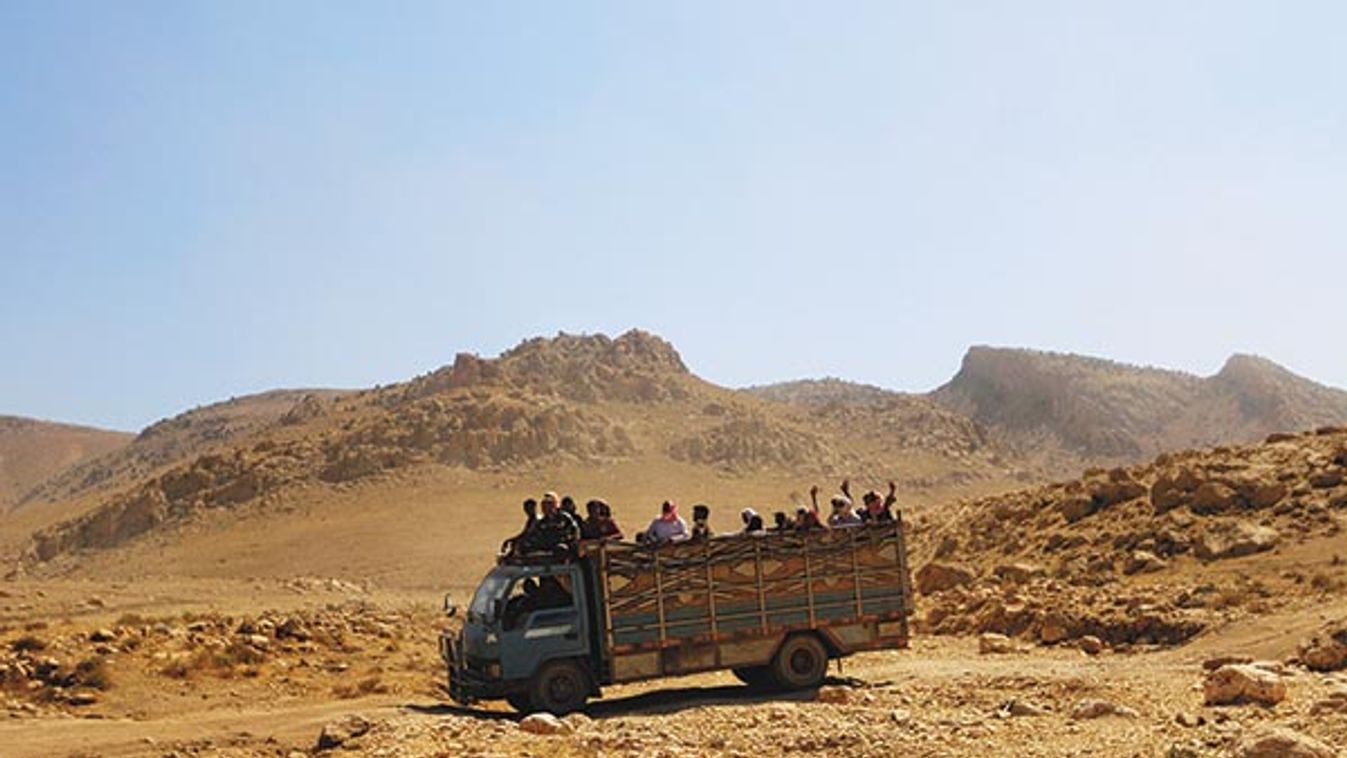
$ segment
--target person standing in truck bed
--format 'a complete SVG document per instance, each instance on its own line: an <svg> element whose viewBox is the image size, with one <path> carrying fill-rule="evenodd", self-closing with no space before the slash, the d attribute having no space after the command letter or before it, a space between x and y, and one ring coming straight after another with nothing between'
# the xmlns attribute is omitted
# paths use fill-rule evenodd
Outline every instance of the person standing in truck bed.
<svg viewBox="0 0 1347 758"><path fill-rule="evenodd" d="M653 520L645 532L645 544L657 545L669 542L678 542L687 540L690 536L686 523L677 513L677 504L673 501L665 501L661 507L661 514Z"/></svg>

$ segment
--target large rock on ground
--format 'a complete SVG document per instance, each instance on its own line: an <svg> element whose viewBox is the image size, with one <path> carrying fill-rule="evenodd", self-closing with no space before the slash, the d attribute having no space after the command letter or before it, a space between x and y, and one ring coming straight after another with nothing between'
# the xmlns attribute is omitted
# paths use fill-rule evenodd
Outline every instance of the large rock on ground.
<svg viewBox="0 0 1347 758"><path fill-rule="evenodd" d="M1231 754L1235 758L1334 758L1338 753L1322 742L1289 729L1278 727L1265 727L1247 736L1236 745Z"/></svg>
<svg viewBox="0 0 1347 758"><path fill-rule="evenodd" d="M1076 720L1093 719L1108 716L1116 716L1126 718L1135 718L1140 714L1134 709L1111 701L1099 699L1086 699L1078 702L1072 709L1070 716Z"/></svg>
<svg viewBox="0 0 1347 758"><path fill-rule="evenodd" d="M1001 654L1017 652L1019 648L1010 638L1005 635L997 633L985 633L979 636L979 654Z"/></svg>
<svg viewBox="0 0 1347 758"><path fill-rule="evenodd" d="M550 713L541 712L529 715L520 721L519 726L520 730L533 734L545 735L562 734L570 734L574 727Z"/></svg>
<svg viewBox="0 0 1347 758"><path fill-rule="evenodd" d="M359 715L350 715L324 725L316 746L321 750L333 749L367 733L372 726L369 721Z"/></svg>
<svg viewBox="0 0 1347 758"><path fill-rule="evenodd" d="M1206 705L1224 705L1250 703L1274 705L1285 699L1286 689L1281 677L1267 670L1248 664L1232 664L1223 666L1209 673L1204 683L1204 700Z"/></svg>
<svg viewBox="0 0 1347 758"><path fill-rule="evenodd" d="M1249 555L1268 550L1274 547L1279 541L1279 533L1270 527L1242 522L1219 522L1208 526L1193 544L1194 555L1203 560L1215 560Z"/></svg>
<svg viewBox="0 0 1347 758"><path fill-rule="evenodd" d="M1241 505L1241 501L1238 491L1221 482L1209 481L1204 483L1193 493L1190 505L1191 511L1201 514L1214 514L1238 509Z"/></svg>
<svg viewBox="0 0 1347 758"><path fill-rule="evenodd" d="M1337 671L1347 667L1347 622L1339 621L1327 627L1322 635L1317 635L1298 647L1298 657L1304 665L1312 670L1322 672Z"/></svg>
<svg viewBox="0 0 1347 758"><path fill-rule="evenodd" d="M915 577L918 589L923 594L931 594L966 585L973 581L974 575L970 569L956 564L933 561L920 568Z"/></svg>

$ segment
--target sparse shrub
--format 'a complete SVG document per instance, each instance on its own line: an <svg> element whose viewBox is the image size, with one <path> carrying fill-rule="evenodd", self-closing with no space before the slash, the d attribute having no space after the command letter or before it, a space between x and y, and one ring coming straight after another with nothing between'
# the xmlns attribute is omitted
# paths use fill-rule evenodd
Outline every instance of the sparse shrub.
<svg viewBox="0 0 1347 758"><path fill-rule="evenodd" d="M104 659L100 657L91 657L83 660L78 663L75 670L77 684L94 689L105 690L111 686L110 676Z"/></svg>
<svg viewBox="0 0 1347 758"><path fill-rule="evenodd" d="M10 643L11 650L16 653L31 652L39 652L46 649L46 644L43 640L33 635L29 634L18 638Z"/></svg>

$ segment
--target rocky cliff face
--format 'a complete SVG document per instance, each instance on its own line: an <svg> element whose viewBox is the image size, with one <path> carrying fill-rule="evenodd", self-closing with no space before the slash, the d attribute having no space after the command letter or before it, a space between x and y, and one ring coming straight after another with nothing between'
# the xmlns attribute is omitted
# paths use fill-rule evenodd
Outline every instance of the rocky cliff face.
<svg viewBox="0 0 1347 758"><path fill-rule="evenodd" d="M1056 447L1083 460L1112 461L1137 460L1164 450L1256 440L1270 433L1347 422L1347 393L1318 385L1262 358L1233 356L1220 373L1208 379L1168 370L1132 366L1094 358L1014 349L975 347L968 352L957 375L930 397L952 411L966 415L1011 444L1023 449Z"/></svg>

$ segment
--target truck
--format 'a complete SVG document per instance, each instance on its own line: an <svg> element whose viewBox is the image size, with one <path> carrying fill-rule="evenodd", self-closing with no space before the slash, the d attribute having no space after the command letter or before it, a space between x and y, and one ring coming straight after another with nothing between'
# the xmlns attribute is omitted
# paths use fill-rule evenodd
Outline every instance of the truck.
<svg viewBox="0 0 1347 758"><path fill-rule="evenodd" d="M560 715L579 709L609 685L728 669L745 684L760 688L803 689L820 686L830 661L864 651L906 648L913 604L903 522L900 514L891 522L825 530L729 536L655 546L614 542L585 542L568 558L501 558L475 590L457 631L446 630L440 634L440 652L448 670L448 694L460 704L503 699L519 712L545 711ZM459 608L446 595L445 611L454 616Z"/></svg>

